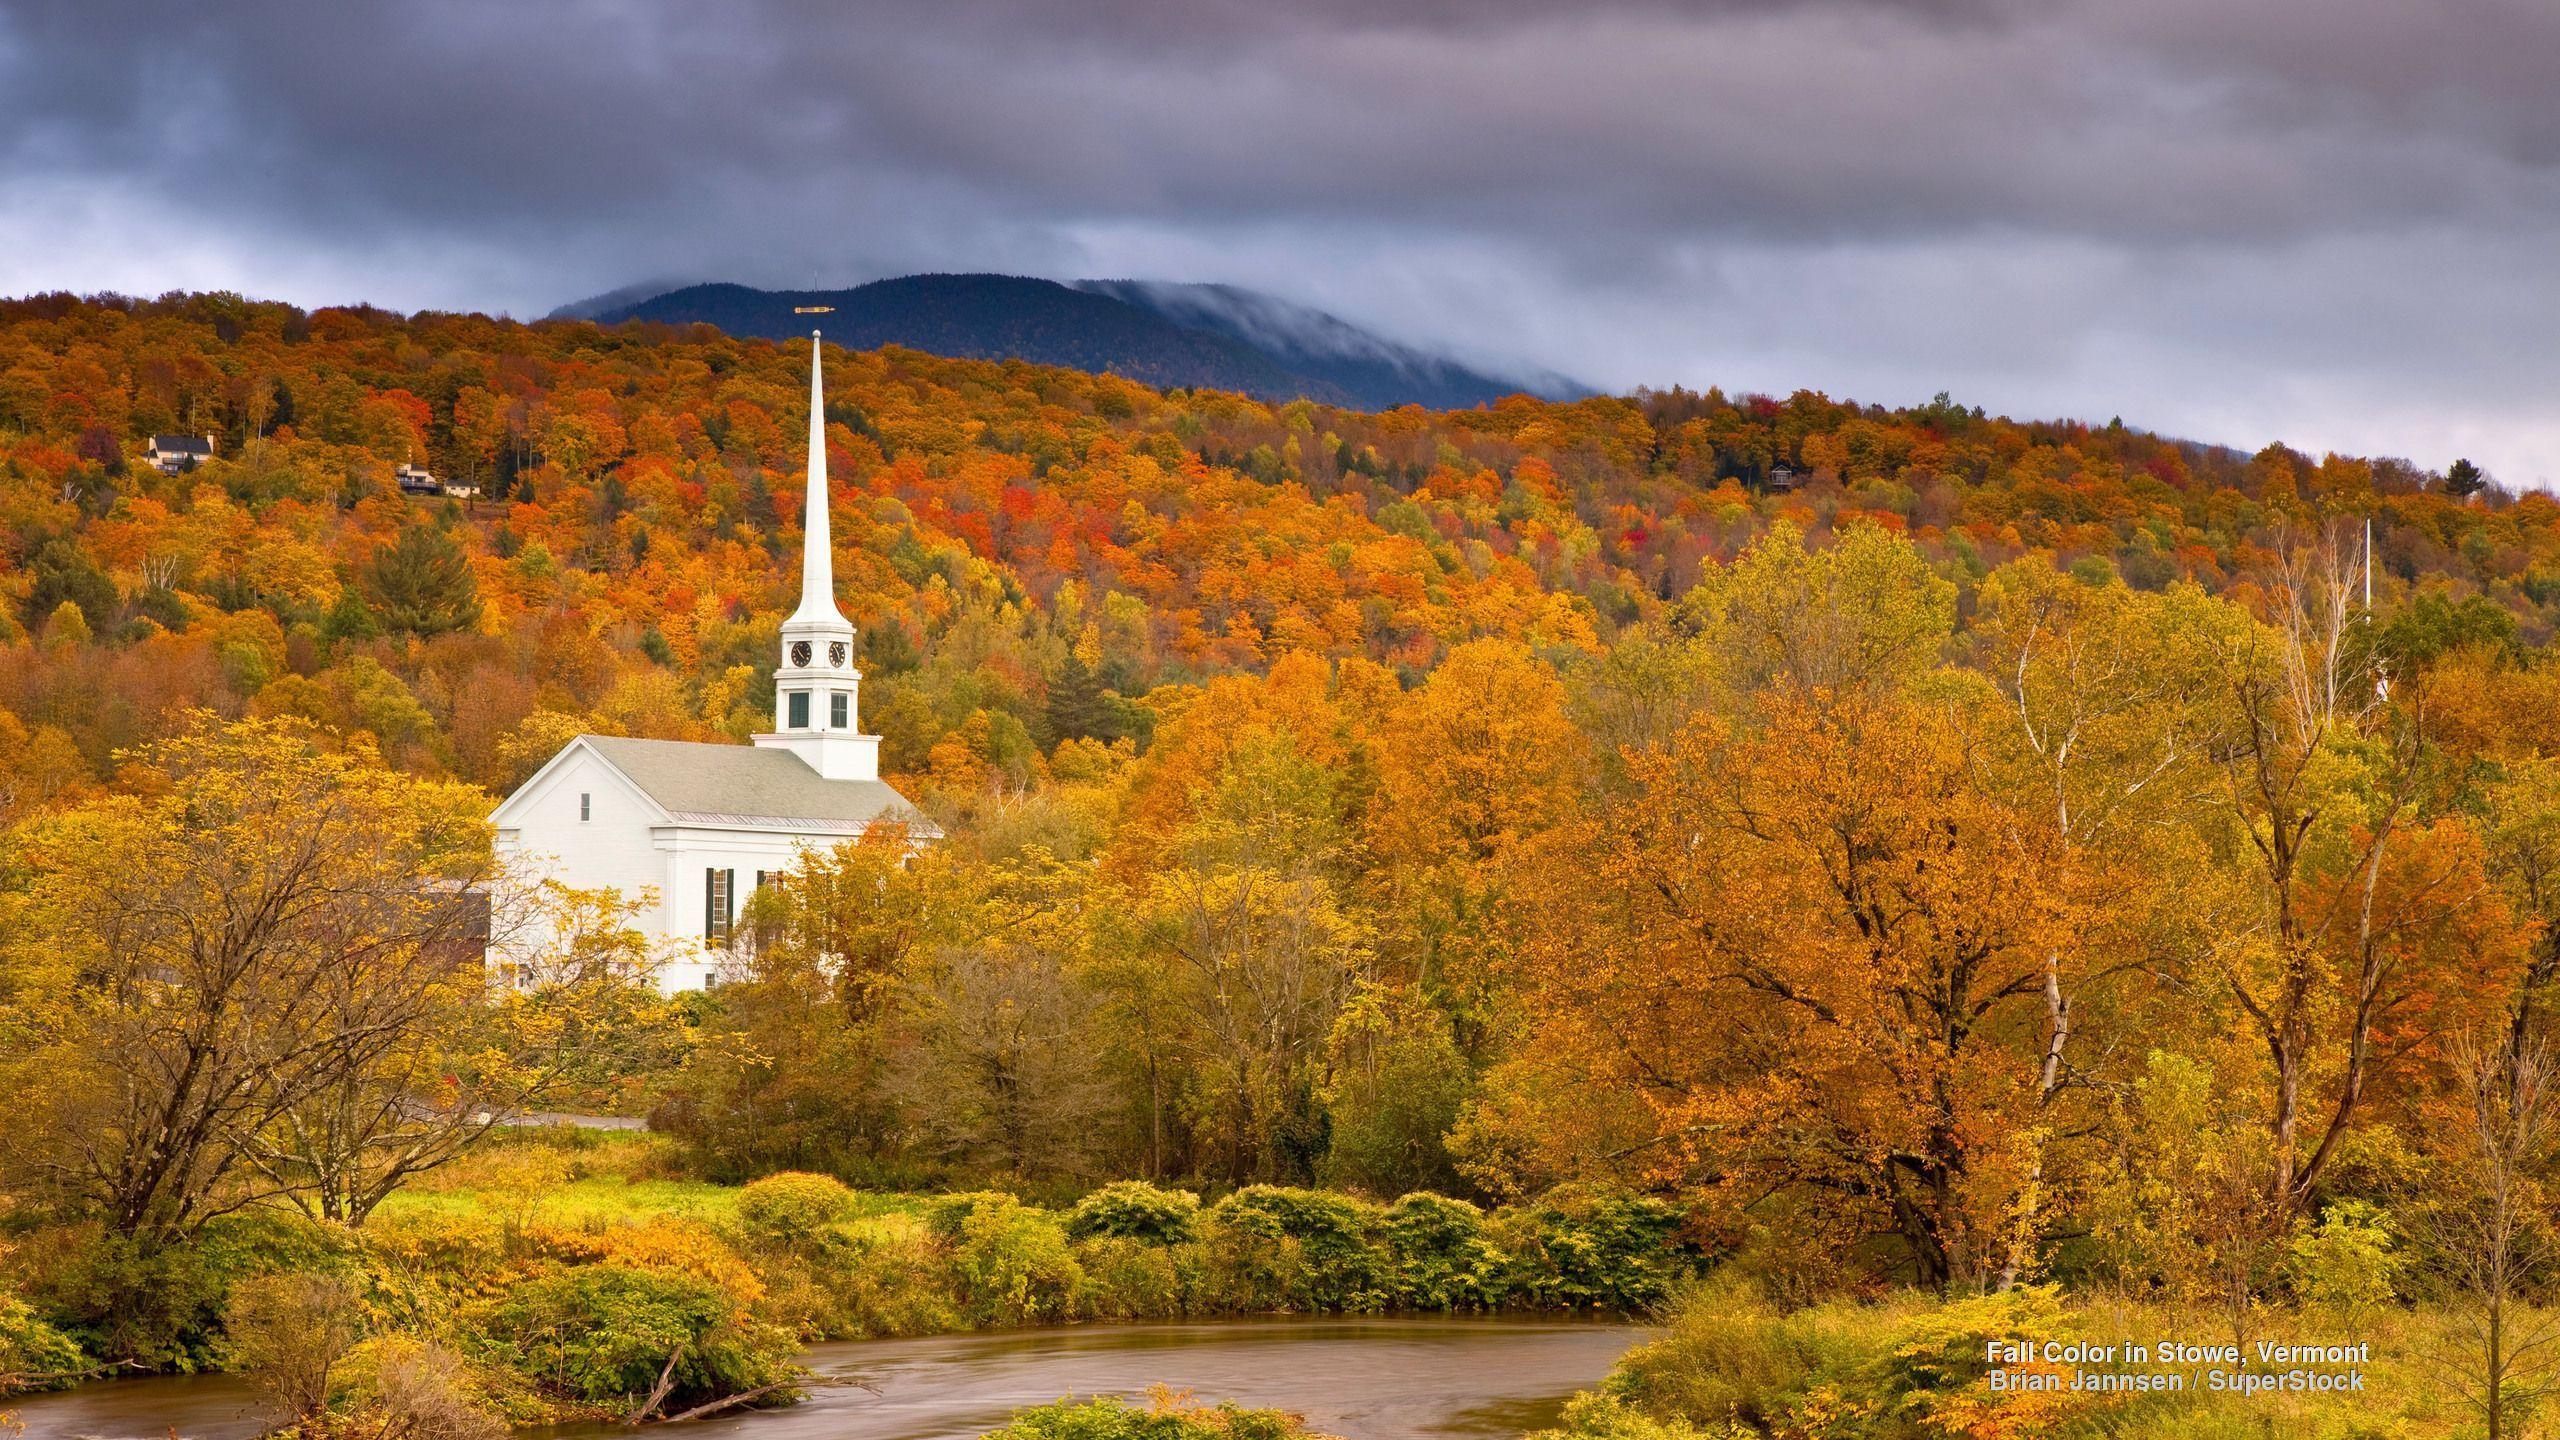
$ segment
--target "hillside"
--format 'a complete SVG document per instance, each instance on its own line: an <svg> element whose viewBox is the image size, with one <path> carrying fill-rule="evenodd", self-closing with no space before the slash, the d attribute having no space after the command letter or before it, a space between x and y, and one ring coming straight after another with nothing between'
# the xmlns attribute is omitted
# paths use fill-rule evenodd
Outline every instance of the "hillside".
<svg viewBox="0 0 2560 1440"><path fill-rule="evenodd" d="M2560 511L2547 496L2454 498L2408 464L2270 450L2248 458L2118 429L1989 419L1950 404L1891 412L1824 398L1667 394L1382 415L1203 391L1171 395L1125 379L892 350L831 357L829 415L844 603L866 638L865 719L885 734L890 768L944 788L1035 773L1065 735L1143 736L1158 687L1267 666L1288 650L1372 658L1414 678L1469 636L1505 635L1564 656L1665 621L1695 580L1782 522L1821 539L1854 522L1903 532L1961 588L2023 553L2149 590L2180 580L2246 593L2281 529L2329 512L2377 515L2382 586L2478 598L2529 639L2549 636L2560 600ZM49 736L50 786L110 773L115 752L161 731L180 708L294 707L376 735L399 762L503 788L564 724L679 736L746 735L758 722L773 626L789 598L805 358L791 347L721 335L291 307L204 296L106 305L53 297L0 305L0 706L12 734ZM420 525L459 556L475 608L439 615L402 593L391 542ZM137 464L144 436L211 431L220 453L194 474L166 477ZM473 505L402 498L389 471L409 456L483 490Z"/></svg>
<svg viewBox="0 0 2560 1440"><path fill-rule="evenodd" d="M1590 393L1588 387L1549 371L1488 376L1442 356L1387 340L1330 314L1239 287L1128 280L1076 281L1076 288L1142 306L1184 327L1224 335L1272 357L1312 383L1303 393L1317 399L1312 386L1330 387L1361 409L1382 409L1416 403L1431 409L1470 409L1522 391L1545 399L1574 399Z"/></svg>
<svg viewBox="0 0 2560 1440"><path fill-rule="evenodd" d="M2277 1332L2333 1334L2315 1266L2389 1249L2384 1207L2463 1190L2467 1105L2552 1050L2560 874L2560 505L2384 461L2191 447L2132 430L1709 391L1377 414L896 348L829 354L823 401L840 603L860 629L860 713L892 778L943 830L919 853L899 827L804 851L726 927L713 870L659 954L723 943L721 984L663 1004L640 984L654 946L616 919L647 896L537 890L567 928L554 983L498 999L442 976L457 911L437 885L482 867L486 807L580 732L737 742L769 724L780 617L795 600L806 346L660 328L295 308L200 297L0 302L0 1035L0 1102L29 1117L0 1191L52 1227L0 1301L61 1331L53 1353L170 1368L193 1350L104 1323L165 1274L129 1261L279 1173L321 1220L435 1179L396 1169L354 1199L339 1132L302 1115L372 1113L363 1165L407 1165L414 1113L440 1112L465 1144L490 1083L538 1108L648 1110L682 1175L959 1192L896 1253L756 1240L754 1257L854 1256L840 1289L632 1216L633 1263L727 1275L770 1337L874 1334L879 1275L952 1276L959 1304L1002 1294L967 1243L1038 1256L1049 1298L998 1317L916 1293L917 1327L1264 1310L1608 1302L1600 1256L1679 1245L1779 1294L1860 1299L1897 1287L2055 1308L2066 1294L2148 1297L2164 1330L2259 1306ZM168 1061L192 1025L240 1036L204 1085L265 1096L256 1128L212 1128L130 1204L70 1157L163 1153L165 1102L101 1130L106 1101L200 1073ZM267 1036L377 1036L383 995L421 1016L379 1063L269 1079ZM503 1255L521 1287L582 1285L615 1256L591 1230L530 1276L490 1220L482 1240L408 1253ZM1002 1188L1087 1196L1193 1252L1098 1228L1081 1250ZM1837 1346L1844 1385L1982 1315L1953 1308ZM666 1365L653 1342L586 1398L638 1411ZM1349 1237L1402 1234L1429 1248L1306 1280ZM466 1328L515 1309L471 1303L456 1341L507 1367L525 1331ZM479 499L403 495L391 472L420 458ZM147 435L210 434L211 460L142 464ZM2421 1298L2383 1334L2447 1334L2443 1303ZM207 1168L247 1146L295 1158L274 1172ZM483 1276L439 1258L458 1295L490 1296ZM1571 1287L1513 1289L1566 1255ZM1784 1413L1827 1425L1828 1387ZM1388 1300L1386 1274L1441 1277Z"/></svg>
<svg viewBox="0 0 2560 1440"><path fill-rule="evenodd" d="M1411 404L1450 409L1486 404L1527 388L1548 396L1580 393L1561 377L1496 378L1370 333L1330 315L1237 288L1120 281L1057 282L1023 277L974 274L905 276L839 290L767 291L731 284L699 284L638 296L622 293L564 308L564 313L610 325L635 320L677 325L708 324L738 337L783 338L818 328L855 350L895 344L955 358L1014 359L1122 376L1160 387L1221 388L1273 400L1304 398L1368 410ZM797 314L798 308L824 306L833 313Z"/></svg>

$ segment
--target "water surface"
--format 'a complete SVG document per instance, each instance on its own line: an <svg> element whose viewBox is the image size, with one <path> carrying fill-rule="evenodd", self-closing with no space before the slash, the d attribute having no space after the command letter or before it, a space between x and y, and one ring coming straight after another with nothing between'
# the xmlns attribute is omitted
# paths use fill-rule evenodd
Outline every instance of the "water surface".
<svg viewBox="0 0 2560 1440"><path fill-rule="evenodd" d="M563 1430L562 1439L635 1433L735 1437L739 1440L967 1440L997 1426L1015 1411L1068 1396L1137 1395L1156 1382L1193 1392L1203 1403L1222 1399L1301 1412L1319 1430L1357 1440L1406 1440L1411 1437L1500 1440L1552 1423L1566 1397L1600 1379L1645 1330L1616 1322L1492 1318L1294 1318L1079 1327L817 1345L803 1359L825 1381L792 1409L720 1417L676 1431ZM247 1440L261 1429L248 1389L226 1376L110 1382L15 1402L28 1440L168 1440Z"/></svg>

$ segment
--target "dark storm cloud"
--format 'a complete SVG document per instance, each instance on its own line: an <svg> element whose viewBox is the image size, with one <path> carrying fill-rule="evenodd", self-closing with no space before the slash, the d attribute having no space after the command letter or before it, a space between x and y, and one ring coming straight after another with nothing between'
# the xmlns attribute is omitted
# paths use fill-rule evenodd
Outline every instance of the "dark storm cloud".
<svg viewBox="0 0 2560 1440"><path fill-rule="evenodd" d="M831 283L916 267L1145 275L1254 284L1490 358L1518 354L1613 385L1680 380L1913 400L1942 387L2005 410L2109 414L2249 445L2278 437L2449 460L2452 446L2482 451L2518 481L2560 473L2560 426L2537 413L2560 370L2545 354L2560 298L2547 257L2560 233L2560 106L2548 92L2560 7L2506 0L2116 0L1642 0L1563 6L1519 0L1144 0L825 4L804 0L155 5L23 0L0 12L0 289L194 286L524 312L644 276Z"/></svg>

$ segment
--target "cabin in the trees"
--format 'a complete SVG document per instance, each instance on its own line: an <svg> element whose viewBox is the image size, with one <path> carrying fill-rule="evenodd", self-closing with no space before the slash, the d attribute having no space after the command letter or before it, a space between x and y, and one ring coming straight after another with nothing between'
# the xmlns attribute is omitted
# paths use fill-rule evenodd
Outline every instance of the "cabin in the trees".
<svg viewBox="0 0 2560 1440"><path fill-rule="evenodd" d="M145 462L164 475L176 476L215 454L215 438L212 434L199 435L154 435L144 455Z"/></svg>
<svg viewBox="0 0 2560 1440"><path fill-rule="evenodd" d="M940 835L878 772L878 737L860 733L853 629L834 602L821 388L814 343L802 588L798 608L781 626L773 733L755 735L748 746L590 736L575 737L492 813L500 850L519 868L580 888L611 888L644 903L638 924L669 956L660 982L667 991L704 987L718 979L748 894L788 871L802 848L830 849L883 820L903 821L916 841ZM522 961L549 937L520 934L492 946L491 962L520 976Z"/></svg>
<svg viewBox="0 0 2560 1440"><path fill-rule="evenodd" d="M402 492L413 494L437 495L445 493L446 488L442 482L424 467L410 462L404 462L395 473L395 479Z"/></svg>

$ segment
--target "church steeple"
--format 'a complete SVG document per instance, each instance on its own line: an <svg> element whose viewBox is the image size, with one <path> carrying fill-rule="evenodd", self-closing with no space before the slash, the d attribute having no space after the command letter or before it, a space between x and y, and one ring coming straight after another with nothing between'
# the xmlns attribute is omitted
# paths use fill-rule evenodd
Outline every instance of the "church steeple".
<svg viewBox="0 0 2560 1440"><path fill-rule="evenodd" d="M822 363L817 332L813 332L809 426L801 589L798 607L790 619L793 624L823 621L845 623L833 594L831 535L826 453Z"/></svg>
<svg viewBox="0 0 2560 1440"><path fill-rule="evenodd" d="M775 676L775 731L753 737L756 746L789 749L828 779L877 780L877 738L858 733L858 672L852 660L853 628L838 607L833 593L831 532L826 462L824 396L818 336L812 333L809 441L799 606L780 626L780 654Z"/></svg>

